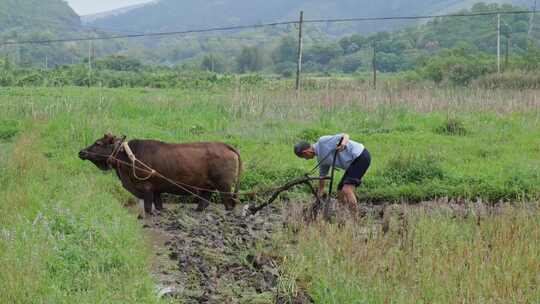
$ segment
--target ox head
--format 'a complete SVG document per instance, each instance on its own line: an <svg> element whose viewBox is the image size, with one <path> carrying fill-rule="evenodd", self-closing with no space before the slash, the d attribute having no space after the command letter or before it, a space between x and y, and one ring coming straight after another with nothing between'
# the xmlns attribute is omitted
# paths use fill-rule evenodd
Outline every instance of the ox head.
<svg viewBox="0 0 540 304"><path fill-rule="evenodd" d="M121 138L116 137L111 134L105 134L102 138L98 139L95 143L84 149L79 152L79 158L83 160L89 160L100 169L104 171L110 170L111 167L108 161L110 156L117 150L122 143L125 137Z"/></svg>

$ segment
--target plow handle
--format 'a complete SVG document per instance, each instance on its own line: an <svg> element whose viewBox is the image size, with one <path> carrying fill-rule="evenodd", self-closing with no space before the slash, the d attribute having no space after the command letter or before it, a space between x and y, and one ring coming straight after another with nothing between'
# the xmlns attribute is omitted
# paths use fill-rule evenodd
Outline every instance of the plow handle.
<svg viewBox="0 0 540 304"><path fill-rule="evenodd" d="M331 196L334 178L335 170L335 165L337 157L338 152L339 154L338 147L342 144L344 137L341 137L341 138L336 147L336 151L335 149L333 160L331 172L330 183L328 193L328 198L332 197Z"/></svg>

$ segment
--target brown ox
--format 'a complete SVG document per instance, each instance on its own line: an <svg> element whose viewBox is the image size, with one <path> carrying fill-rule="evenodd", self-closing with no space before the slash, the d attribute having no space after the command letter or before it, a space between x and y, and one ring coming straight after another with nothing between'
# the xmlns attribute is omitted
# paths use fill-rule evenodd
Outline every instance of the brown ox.
<svg viewBox="0 0 540 304"><path fill-rule="evenodd" d="M239 153L235 148L226 144L217 142L209 142L178 144L171 144L153 140L132 140L127 143L136 158L157 172L152 175L149 170L143 170L144 166L138 162L134 174L131 160L122 146L124 139L107 134L92 145L80 151L78 156L83 160L88 160L95 164L98 168L105 171L114 169L124 188L138 198L144 201L144 209L147 214L152 214L152 202L158 211L163 209L161 194L166 193L181 195L196 193L200 198L197 210L202 211L207 207L213 191L226 192L221 194L222 200L227 210L234 209L240 174L242 165ZM175 182L177 185L159 176L160 174ZM236 188L234 194L232 188Z"/></svg>

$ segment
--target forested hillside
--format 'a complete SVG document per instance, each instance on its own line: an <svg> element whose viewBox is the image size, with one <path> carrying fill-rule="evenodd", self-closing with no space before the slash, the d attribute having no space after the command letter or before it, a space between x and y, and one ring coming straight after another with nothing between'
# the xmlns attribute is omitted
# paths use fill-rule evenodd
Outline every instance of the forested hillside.
<svg viewBox="0 0 540 304"><path fill-rule="evenodd" d="M172 66L181 65L183 70L203 69L221 73L232 72L255 72L276 73L286 76L294 72L297 41L297 30L294 25L240 31L124 40L108 40L40 45L7 46L0 49L0 56L19 66L31 66L52 67L59 64L85 63L90 53L93 60L112 55L119 55L148 64ZM319 73L350 73L371 70L372 46L376 45L379 71L394 72L412 70L426 64L428 58L454 48L464 49L469 56L492 55L496 53L496 16L479 16L478 17L438 18L407 25L391 31L384 31L384 27L391 27L389 21L338 23L329 27L325 24L306 24L304 35L305 39L304 68L306 72ZM242 5L242 1L233 3L212 1L197 5L191 0L179 2L162 0L153 4L137 8L113 18L101 19L100 23L118 22L102 26L109 28L117 28L127 24L131 26L127 33L144 29L137 27L143 23L146 31L156 30L163 31L197 27L203 24L230 24L263 22L263 11L267 12L265 20L286 20L295 17L299 9L306 9L306 16L313 18L330 15L367 16L420 14L446 11L472 1L414 1L407 5L400 1L390 2L386 11L378 11L380 4L368 3L359 10L354 7L359 5L355 1L343 0L328 4L317 3L305 8L301 1L293 3L282 1L264 3L258 0ZM77 37L102 37L119 33L86 26L81 30L79 19L63 1L51 0L38 4L31 0L17 1L0 0L0 4L5 7L3 21L11 26L0 32L0 41L40 40ZM515 55L523 55L531 43L537 45L540 40L540 18L536 18L533 25L529 14L502 15L502 39L504 56L507 48L510 60ZM525 6L502 5L478 3L468 10L459 10L465 13L523 10ZM35 12L25 13L32 6L39 7L48 14L43 16ZM370 26L377 28L376 32L367 34L364 30ZM141 13L136 22L127 23L127 19L131 18ZM338 37L331 32L342 32ZM237 16L247 16L247 21ZM41 21L45 26L39 27Z"/></svg>
<svg viewBox="0 0 540 304"><path fill-rule="evenodd" d="M81 29L81 24L80 17L69 7L65 1L59 0L0 0L0 32L9 31L58 31L62 30L75 31Z"/></svg>
<svg viewBox="0 0 540 304"><path fill-rule="evenodd" d="M299 0L295 1L285 0L266 1L262 0L211 0L207 1L187 0L182 1L172 0L162 0L152 4L131 10L123 14L114 15L93 21L89 25L124 31L135 31L142 32L164 30L177 30L224 25L261 23L288 20L297 18L300 10L304 10L307 18L375 17L431 14L458 10L471 7L475 1L465 0L401 0L381 1L359 0L337 0L333 1L319 0ZM325 31L334 34L344 34L352 31L364 33L376 31L394 29L405 22L383 22L346 25L325 25ZM530 5L530 1L523 0L489 1L483 2L501 2L524 6Z"/></svg>

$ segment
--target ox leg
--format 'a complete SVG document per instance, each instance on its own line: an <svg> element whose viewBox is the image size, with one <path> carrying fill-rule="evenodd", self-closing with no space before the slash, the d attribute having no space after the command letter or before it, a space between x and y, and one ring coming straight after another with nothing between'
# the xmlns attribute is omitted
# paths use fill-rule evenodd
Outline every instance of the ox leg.
<svg viewBox="0 0 540 304"><path fill-rule="evenodd" d="M154 193L149 191L150 192L145 192L144 197L144 210L146 214L151 215L152 215L152 207L154 200Z"/></svg>
<svg viewBox="0 0 540 304"><path fill-rule="evenodd" d="M163 203L161 196L161 193L154 193L154 205L156 209L156 210L160 211L164 210Z"/></svg>
<svg viewBox="0 0 540 304"><path fill-rule="evenodd" d="M229 211L234 210L236 203L235 195L234 195L230 193L232 188L230 185L224 185L220 187L219 187L218 191L225 192L220 195L223 203L225 207L225 209Z"/></svg>
<svg viewBox="0 0 540 304"><path fill-rule="evenodd" d="M225 195L223 195L223 202L225 206L226 210L230 211L235 209L236 204L236 200L234 199L233 195L227 194Z"/></svg>
<svg viewBox="0 0 540 304"><path fill-rule="evenodd" d="M144 200L142 199L138 199L139 204L138 208L139 206L138 212L139 210L138 219L143 219L145 218L144 207Z"/></svg>
<svg viewBox="0 0 540 304"><path fill-rule="evenodd" d="M196 211L201 212L205 210L209 205L209 202L211 198L212 194L213 193L207 192L202 192L198 195L202 196L199 198L198 205L196 209Z"/></svg>

